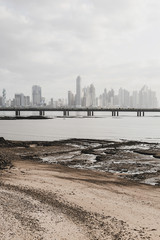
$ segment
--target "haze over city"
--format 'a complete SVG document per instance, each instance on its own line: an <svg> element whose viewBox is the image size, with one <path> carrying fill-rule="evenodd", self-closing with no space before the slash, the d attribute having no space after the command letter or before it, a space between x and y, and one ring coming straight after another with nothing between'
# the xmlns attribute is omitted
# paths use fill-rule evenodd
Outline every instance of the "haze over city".
<svg viewBox="0 0 160 240"><path fill-rule="evenodd" d="M82 80L79 75L76 79L76 87L73 91L69 90L66 94L66 98L57 97L59 99L52 98L48 101L46 100L46 96L43 95L43 91L41 86L35 85L32 86L32 94L25 96L24 93L15 93L13 99L8 99L6 89L3 89L2 94L0 97L0 107L16 107L43 106L47 106L52 108L63 107L74 107L72 108L90 107L113 108L111 107L132 108L158 108L158 102L156 92L149 88L145 85L137 91L128 92L125 88L119 88L118 93L113 89L106 89L106 88L102 91L100 95L96 95L96 89L93 83L88 86L83 86Z"/></svg>
<svg viewBox="0 0 160 240"><path fill-rule="evenodd" d="M93 83L97 91L97 95L100 95L104 88L110 89L113 88L116 92L120 87L124 87L129 91L141 89L145 85L157 92L158 99L160 95L159 85L160 73L160 57L159 49L160 36L159 31L160 17L159 13L160 3L158 0L148 1L150 0L115 0L111 1L107 0L78 0L58 1L48 0L44 1L40 0L27 1L23 0L0 0L0 35L1 39L0 52L0 80L2 88L6 89L9 98L13 98L16 92L31 95L31 85L39 85L42 87L44 96L48 96L48 100L53 97L56 99L60 97L65 98L68 89L73 89L73 84L78 74L83 78L83 85L87 86Z"/></svg>

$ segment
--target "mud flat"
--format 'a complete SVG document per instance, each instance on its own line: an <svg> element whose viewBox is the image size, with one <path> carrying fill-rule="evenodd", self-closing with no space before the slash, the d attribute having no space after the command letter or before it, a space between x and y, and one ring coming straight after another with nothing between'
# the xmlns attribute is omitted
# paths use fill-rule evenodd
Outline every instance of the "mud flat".
<svg viewBox="0 0 160 240"><path fill-rule="evenodd" d="M45 119L52 119L52 118L44 116L0 116L0 120L27 120L25 119L30 120Z"/></svg>
<svg viewBox="0 0 160 240"><path fill-rule="evenodd" d="M10 141L0 138L0 162L4 161L6 165L1 165L0 176L0 239L4 240L15 239L48 239L68 239L81 239L85 240L90 239L104 240L111 239L117 240L150 239L156 240L160 239L160 225L159 220L160 212L159 163L160 149L158 144L137 142L135 141L121 141L117 142L101 140L79 139L73 139L61 141L49 142L24 142Z"/></svg>

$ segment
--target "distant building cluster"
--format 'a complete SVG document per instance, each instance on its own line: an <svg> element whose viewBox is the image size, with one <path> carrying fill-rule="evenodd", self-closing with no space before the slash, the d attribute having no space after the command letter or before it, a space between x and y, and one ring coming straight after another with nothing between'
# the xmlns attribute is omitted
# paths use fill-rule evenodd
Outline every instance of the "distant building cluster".
<svg viewBox="0 0 160 240"><path fill-rule="evenodd" d="M108 92L106 88L105 88L103 93L99 95L101 96L96 97L96 91L94 86L92 83L89 87L81 88L81 78L78 76L76 80L76 92L75 96L71 91L68 91L68 106L71 107L112 107L133 108L141 108L139 107L148 108L156 108L158 105L158 103L155 90L154 92L146 86L145 86L139 91L134 91L131 93L125 89L121 88L119 90L117 95L113 89L109 90Z"/></svg>
<svg viewBox="0 0 160 240"><path fill-rule="evenodd" d="M50 99L49 103L45 103L45 99L42 95L42 90L40 86L36 85L32 86L32 97L26 96L22 93L16 93L12 100L7 100L6 95L6 91L4 88L0 97L0 107L21 107L40 106L44 106L56 108L57 107L74 107L78 108L83 107L93 107L108 108L112 107L133 108L156 108L158 105L158 103L155 90L154 92L146 86L138 91L134 91L131 93L125 89L120 88L117 94L113 89L107 91L106 87L101 95L96 96L96 90L93 84L89 86L82 88L82 81L80 75L76 79L76 85L75 94L68 90L68 100L59 98L58 100L53 100L53 98Z"/></svg>
<svg viewBox="0 0 160 240"><path fill-rule="evenodd" d="M22 107L37 106L41 106L43 103L43 98L41 92L41 87L36 85L35 84L32 88L32 102L30 96L26 96L22 93L16 93L13 99L11 100L12 99L7 100L6 97L6 91L7 90L3 89L3 96L0 96L0 106L3 107Z"/></svg>

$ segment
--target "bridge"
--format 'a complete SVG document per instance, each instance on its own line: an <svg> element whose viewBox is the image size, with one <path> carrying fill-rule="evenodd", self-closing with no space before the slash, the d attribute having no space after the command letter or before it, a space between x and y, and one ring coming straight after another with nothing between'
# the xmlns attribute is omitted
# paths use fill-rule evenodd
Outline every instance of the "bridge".
<svg viewBox="0 0 160 240"><path fill-rule="evenodd" d="M86 112L87 116L90 117L94 116L94 113L97 112L111 112L111 115L114 116L120 116L118 115L122 112L134 112L136 113L138 117L145 116L145 113L148 112L160 113L160 108L100 108L92 107L86 108L80 107L81 108L62 107L57 108L45 107L1 107L0 110L0 112L15 112L15 116L20 116L21 112L39 112L40 117L45 115L45 112L63 112L63 116L65 117L69 117L70 112Z"/></svg>

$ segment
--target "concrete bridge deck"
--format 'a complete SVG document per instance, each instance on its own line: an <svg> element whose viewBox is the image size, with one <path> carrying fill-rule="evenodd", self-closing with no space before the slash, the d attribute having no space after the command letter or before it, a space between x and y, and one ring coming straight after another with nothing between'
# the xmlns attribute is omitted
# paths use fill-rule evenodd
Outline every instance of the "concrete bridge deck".
<svg viewBox="0 0 160 240"><path fill-rule="evenodd" d="M45 115L45 112L53 112L51 111L58 112L63 112L63 116L69 116L69 113L72 112L86 112L87 114L87 116L94 116L94 112L111 112L112 116L119 116L119 113L122 112L136 112L138 117L146 115L145 114L145 112L159 112L160 114L160 108L97 108L93 107L87 108L75 108L65 107L59 108L41 107L13 107L15 108L9 107L1 107L0 110L0 112L7 112L11 111L15 112L16 117L17 116L20 116L20 112L39 112L40 117Z"/></svg>

